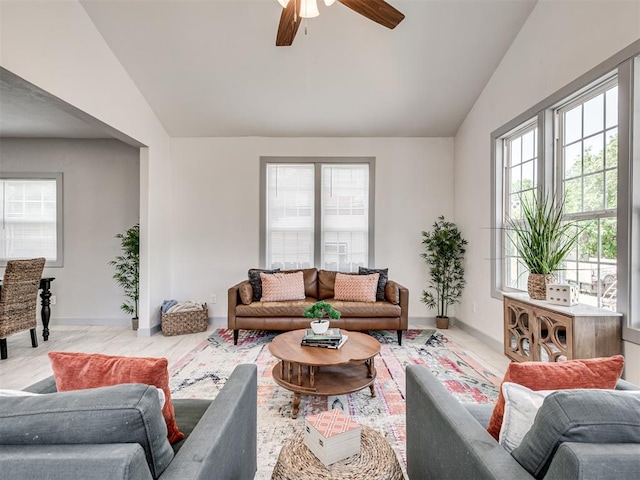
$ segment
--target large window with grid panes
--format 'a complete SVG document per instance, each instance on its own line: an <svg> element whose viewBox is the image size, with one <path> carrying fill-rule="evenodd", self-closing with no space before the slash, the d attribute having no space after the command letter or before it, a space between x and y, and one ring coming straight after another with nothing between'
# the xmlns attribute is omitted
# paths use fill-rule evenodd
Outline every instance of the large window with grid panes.
<svg viewBox="0 0 640 480"><path fill-rule="evenodd" d="M552 151L538 156L540 147L550 143L541 140L540 116L536 116L500 138L502 156L497 160L502 164L503 176L502 188L503 202L501 228L509 221L517 221L521 218L522 204L530 200L531 196L552 194L564 208L564 218L578 225L576 232L580 231L579 240L557 273L559 281L578 286L581 302L600 307L616 308L617 262L616 252L617 200L618 85L615 77L600 82L583 93L573 96L550 109L551 126L550 130L553 134ZM503 284L504 289L526 290L528 272L505 228L502 228L502 243L504 247Z"/></svg>
<svg viewBox="0 0 640 480"><path fill-rule="evenodd" d="M314 267L345 272L357 272L360 266L366 267L370 264L373 254L373 158L293 158L263 157L261 167L262 183L261 206L261 240L260 244L261 264L267 268L293 269Z"/></svg>
<svg viewBox="0 0 640 480"><path fill-rule="evenodd" d="M576 230L577 244L567 257L558 275L561 282L578 286L581 303L618 311L626 315L623 336L627 340L640 344L640 301L634 293L640 285L640 187L640 40L579 79L549 97L492 133L493 208L492 213L492 294L499 299L503 291L526 290L527 270L519 259L506 231L507 221L518 221L522 203L531 195L546 196L553 195L563 206L563 219L579 224Z"/></svg>

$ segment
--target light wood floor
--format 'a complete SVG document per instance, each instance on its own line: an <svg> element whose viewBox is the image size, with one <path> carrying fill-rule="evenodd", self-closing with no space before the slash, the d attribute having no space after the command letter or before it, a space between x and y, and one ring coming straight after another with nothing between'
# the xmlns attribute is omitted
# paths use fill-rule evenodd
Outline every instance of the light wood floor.
<svg viewBox="0 0 640 480"><path fill-rule="evenodd" d="M32 349L28 330L7 338L9 359L0 361L0 389L21 389L52 374L47 353L51 351L70 351L116 355L123 355L157 357L167 357L170 366L206 338L214 328L220 328L226 325L210 325L207 332L169 337L158 334L148 338L138 338L132 330L125 327L87 326L51 326L51 333L48 341L44 342L38 329L39 346ZM492 349L460 329L454 327L442 332L448 337L502 376L509 362L503 354ZM428 328L434 326L426 325L410 325L410 328Z"/></svg>

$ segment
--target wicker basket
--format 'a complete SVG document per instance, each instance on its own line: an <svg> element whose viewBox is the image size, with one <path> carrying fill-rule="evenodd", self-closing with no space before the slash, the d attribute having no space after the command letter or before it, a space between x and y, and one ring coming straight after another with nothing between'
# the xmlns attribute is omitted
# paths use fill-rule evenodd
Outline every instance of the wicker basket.
<svg viewBox="0 0 640 480"><path fill-rule="evenodd" d="M163 335L170 336L207 331L208 324L208 307L203 303L203 310L199 310L171 313L162 313L161 327Z"/></svg>

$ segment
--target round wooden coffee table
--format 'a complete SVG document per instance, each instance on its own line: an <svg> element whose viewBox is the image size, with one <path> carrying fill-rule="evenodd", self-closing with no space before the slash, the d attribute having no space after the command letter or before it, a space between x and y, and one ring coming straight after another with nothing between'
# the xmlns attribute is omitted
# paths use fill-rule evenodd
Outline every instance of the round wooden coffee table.
<svg viewBox="0 0 640 480"><path fill-rule="evenodd" d="M343 331L342 333L349 336L347 342L339 349L301 346L301 341L305 333L304 329L287 332L276 336L269 346L270 353L280 360L273 369L272 374L276 383L294 393L292 418L297 418L301 394L322 396L341 395L358 391L368 386L372 396L375 396L374 382L376 375L374 357L380 352L380 344L375 338L359 332Z"/></svg>

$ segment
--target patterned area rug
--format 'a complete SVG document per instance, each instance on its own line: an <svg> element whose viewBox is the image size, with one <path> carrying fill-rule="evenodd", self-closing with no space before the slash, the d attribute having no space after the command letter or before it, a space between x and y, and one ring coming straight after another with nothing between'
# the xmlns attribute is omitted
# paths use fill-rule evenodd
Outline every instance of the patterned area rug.
<svg viewBox="0 0 640 480"><path fill-rule="evenodd" d="M270 375L277 360L269 352L268 345L277 333L262 331L240 331L238 345L234 347L232 330L218 329L206 340L172 366L170 373L172 395L176 398L214 398L238 363L255 363L258 367L258 470L256 480L269 479L283 442L297 429L302 429L304 417L333 408L340 408L360 423L372 427L382 434L393 447L404 471L406 471L405 412L405 366L411 364L423 365L430 369L460 401L480 403L495 402L501 377L494 370L482 365L471 353L464 350L435 330L409 330L404 334L402 347L398 345L396 331L373 331L369 333L381 342L380 356L376 358L377 377L375 383L376 397L371 397L369 388L352 394L332 397L302 396L298 418L291 419L293 393L275 384Z"/></svg>

